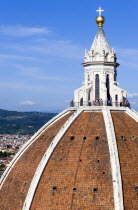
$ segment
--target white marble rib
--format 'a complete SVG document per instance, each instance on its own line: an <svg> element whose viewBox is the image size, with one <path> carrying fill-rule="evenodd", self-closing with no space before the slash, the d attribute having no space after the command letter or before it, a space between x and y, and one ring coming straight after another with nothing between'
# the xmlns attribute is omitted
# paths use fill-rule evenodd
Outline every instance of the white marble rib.
<svg viewBox="0 0 138 210"><path fill-rule="evenodd" d="M41 176L45 167L49 160L49 159L51 156L58 143L59 143L61 139L64 135L70 126L79 115L83 112L83 108L79 108L65 123L60 130L53 140L52 142L46 151L44 155L41 160L40 164L39 164L37 169L35 173L31 183L23 206L23 210L29 210L33 199L34 195L35 192Z"/></svg>
<svg viewBox="0 0 138 210"><path fill-rule="evenodd" d="M8 167L7 168L3 174L0 180L0 188L1 188L3 184L11 170L14 166L15 164L23 154L28 148L36 139L37 138L42 134L45 130L46 129L62 117L68 113L68 112L74 110L71 108L69 108L65 110L64 111L57 115L49 121L34 134L29 141L26 142L20 150L15 156Z"/></svg>
<svg viewBox="0 0 138 210"><path fill-rule="evenodd" d="M121 174L119 159L118 151L117 146L115 134L113 123L110 111L110 108L106 107L103 109L103 113L105 124L107 136L109 149L110 159L112 174L113 189L114 199L114 206L115 210L124 210L123 199L122 185Z"/></svg>
<svg viewBox="0 0 138 210"><path fill-rule="evenodd" d="M135 110L128 108L126 108L126 113L131 117L137 122L138 122L138 112L135 111Z"/></svg>

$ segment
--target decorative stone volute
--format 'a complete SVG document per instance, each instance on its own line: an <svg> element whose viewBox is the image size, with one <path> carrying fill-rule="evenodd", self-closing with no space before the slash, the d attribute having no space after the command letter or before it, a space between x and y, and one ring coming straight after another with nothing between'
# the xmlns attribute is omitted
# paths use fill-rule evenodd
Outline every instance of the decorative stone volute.
<svg viewBox="0 0 138 210"><path fill-rule="evenodd" d="M92 45L89 51L85 50L84 64L86 62L101 61L116 62L116 51L115 53L114 49L110 49L110 47L105 35L103 28L98 28L98 30Z"/></svg>

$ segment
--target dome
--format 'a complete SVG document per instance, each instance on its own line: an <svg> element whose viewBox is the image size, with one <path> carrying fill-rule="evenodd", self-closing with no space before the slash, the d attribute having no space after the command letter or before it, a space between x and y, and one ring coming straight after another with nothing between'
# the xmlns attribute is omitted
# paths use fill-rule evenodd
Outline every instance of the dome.
<svg viewBox="0 0 138 210"><path fill-rule="evenodd" d="M82 107L78 109L70 108L57 116L38 131L35 135L22 149L16 156L2 178L1 182L0 199L2 209L73 209L116 209L116 206L123 206L127 209L136 209L138 204L138 166L137 159L138 149L137 145L138 133L138 114L128 108L99 107L91 108Z"/></svg>

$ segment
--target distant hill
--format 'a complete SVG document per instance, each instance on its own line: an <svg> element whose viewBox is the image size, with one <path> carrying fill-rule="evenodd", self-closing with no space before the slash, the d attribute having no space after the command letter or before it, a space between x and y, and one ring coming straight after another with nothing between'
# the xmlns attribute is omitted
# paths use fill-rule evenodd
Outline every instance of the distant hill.
<svg viewBox="0 0 138 210"><path fill-rule="evenodd" d="M33 134L42 126L56 115L56 113L52 113L34 112L24 112L8 111L0 109L0 134L14 134L27 135L31 135Z"/></svg>

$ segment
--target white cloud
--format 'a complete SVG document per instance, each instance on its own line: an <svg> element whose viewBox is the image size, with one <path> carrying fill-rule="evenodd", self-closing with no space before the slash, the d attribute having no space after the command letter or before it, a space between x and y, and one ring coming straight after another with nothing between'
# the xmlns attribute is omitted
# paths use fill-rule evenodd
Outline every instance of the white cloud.
<svg viewBox="0 0 138 210"><path fill-rule="evenodd" d="M26 85L26 84L19 82L9 81L11 82L7 81L0 81L0 88L2 88L6 89L4 88L9 89L30 89L28 88L32 89L32 87Z"/></svg>
<svg viewBox="0 0 138 210"><path fill-rule="evenodd" d="M23 81L17 82L19 81L15 82L17 81L9 81L11 82L7 81L0 81L0 88L9 89L10 91L13 90L20 90L29 91L29 92L33 90L36 95L36 92L39 93L37 92L42 93L44 90L47 93L49 93L49 87L42 85L44 84L36 83L32 83L34 84L27 83ZM51 88L51 92L52 90L54 91L55 89L53 88L55 87Z"/></svg>
<svg viewBox="0 0 138 210"><path fill-rule="evenodd" d="M27 36L42 35L48 34L51 31L48 28L44 27L32 27L16 26L11 26L1 25L0 28L0 34L2 34L8 36L23 37Z"/></svg>
<svg viewBox="0 0 138 210"><path fill-rule="evenodd" d="M128 98L131 98L138 97L138 93L128 93Z"/></svg>
<svg viewBox="0 0 138 210"><path fill-rule="evenodd" d="M26 37L28 38L22 42L21 40L19 44L16 40L11 40L7 43L8 42L0 42L0 49L2 49L14 52L16 55L17 57L17 53L24 55L26 55L22 57L26 57L27 54L32 55L28 58L35 56L36 60L39 58L42 62L45 62L45 59L46 61L48 56L59 58L58 57L62 58L77 59L81 60L84 54L84 51L82 47L71 41L67 40L61 40L41 39L38 38L34 39L30 39L30 37Z"/></svg>
<svg viewBox="0 0 138 210"><path fill-rule="evenodd" d="M67 78L56 76L46 76L46 74L42 68L35 66L30 66L18 65L14 65L14 67L20 71L20 75L23 76L30 77L37 80L37 81L40 80L56 81L64 81L66 80L67 82L68 78Z"/></svg>
<svg viewBox="0 0 138 210"><path fill-rule="evenodd" d="M117 50L117 57L119 58L119 62L124 66L127 68L129 68L133 69L138 70L138 58L137 60L138 54L138 49L126 48L116 48Z"/></svg>
<svg viewBox="0 0 138 210"><path fill-rule="evenodd" d="M31 46L30 47L28 46L30 49L31 50L34 52L40 53L44 55L48 55L52 56L68 58L75 59L81 59L83 56L83 49L79 46L76 44L75 44L68 40L48 40L44 39L40 41L42 42L36 42Z"/></svg>
<svg viewBox="0 0 138 210"><path fill-rule="evenodd" d="M32 101L23 101L19 103L19 105L24 106L31 106L36 105L36 103Z"/></svg>
<svg viewBox="0 0 138 210"><path fill-rule="evenodd" d="M15 28L16 36L14 32L14 28L8 28L3 29L0 27L0 62L1 76L0 87L6 92L13 93L15 99L13 99L14 103L18 108L23 110L28 108L33 109L40 107L42 102L36 98L36 95L48 106L47 104L54 104L55 107L61 106L61 103L69 105L69 101L67 99L65 103L64 102L66 98L62 99L62 93L65 98L67 93L70 88L69 84L78 81L77 77L73 76L73 78L71 73L66 73L68 68L74 69L73 65L68 65L70 61L79 59L81 61L83 54L83 48L77 44L72 42L73 41L59 39L59 37L49 36L45 36L47 32L39 30L40 33L34 32L27 32L26 27L24 27L24 33L21 34L20 28ZM21 93L27 97L25 99L21 98ZM48 98L46 102L44 95L47 95ZM1 34L6 34L5 39ZM41 36L31 36L41 34ZM51 98L54 97L54 100ZM3 32L1 33L1 29ZM68 66L66 67L66 63Z"/></svg>
<svg viewBox="0 0 138 210"><path fill-rule="evenodd" d="M33 66L27 66L19 64L16 64L14 65L16 69L20 70L22 75L32 76L36 76L34 75L39 74L41 69L39 68L41 67Z"/></svg>
<svg viewBox="0 0 138 210"><path fill-rule="evenodd" d="M131 101L130 104L132 105L136 105L138 104L134 101Z"/></svg>
<svg viewBox="0 0 138 210"><path fill-rule="evenodd" d="M117 50L120 54L122 57L126 57L129 56L127 57L133 56L133 59L138 59L136 57L138 54L138 49L126 48L122 49L124 48L118 48Z"/></svg>
<svg viewBox="0 0 138 210"><path fill-rule="evenodd" d="M15 60L28 61L33 61L37 59L38 58L36 58L29 56L22 56L18 55L14 54L16 55L10 54L0 54L0 59L11 60Z"/></svg>
<svg viewBox="0 0 138 210"><path fill-rule="evenodd" d="M66 103L68 104L68 102L69 104L71 100L66 99L65 102Z"/></svg>

